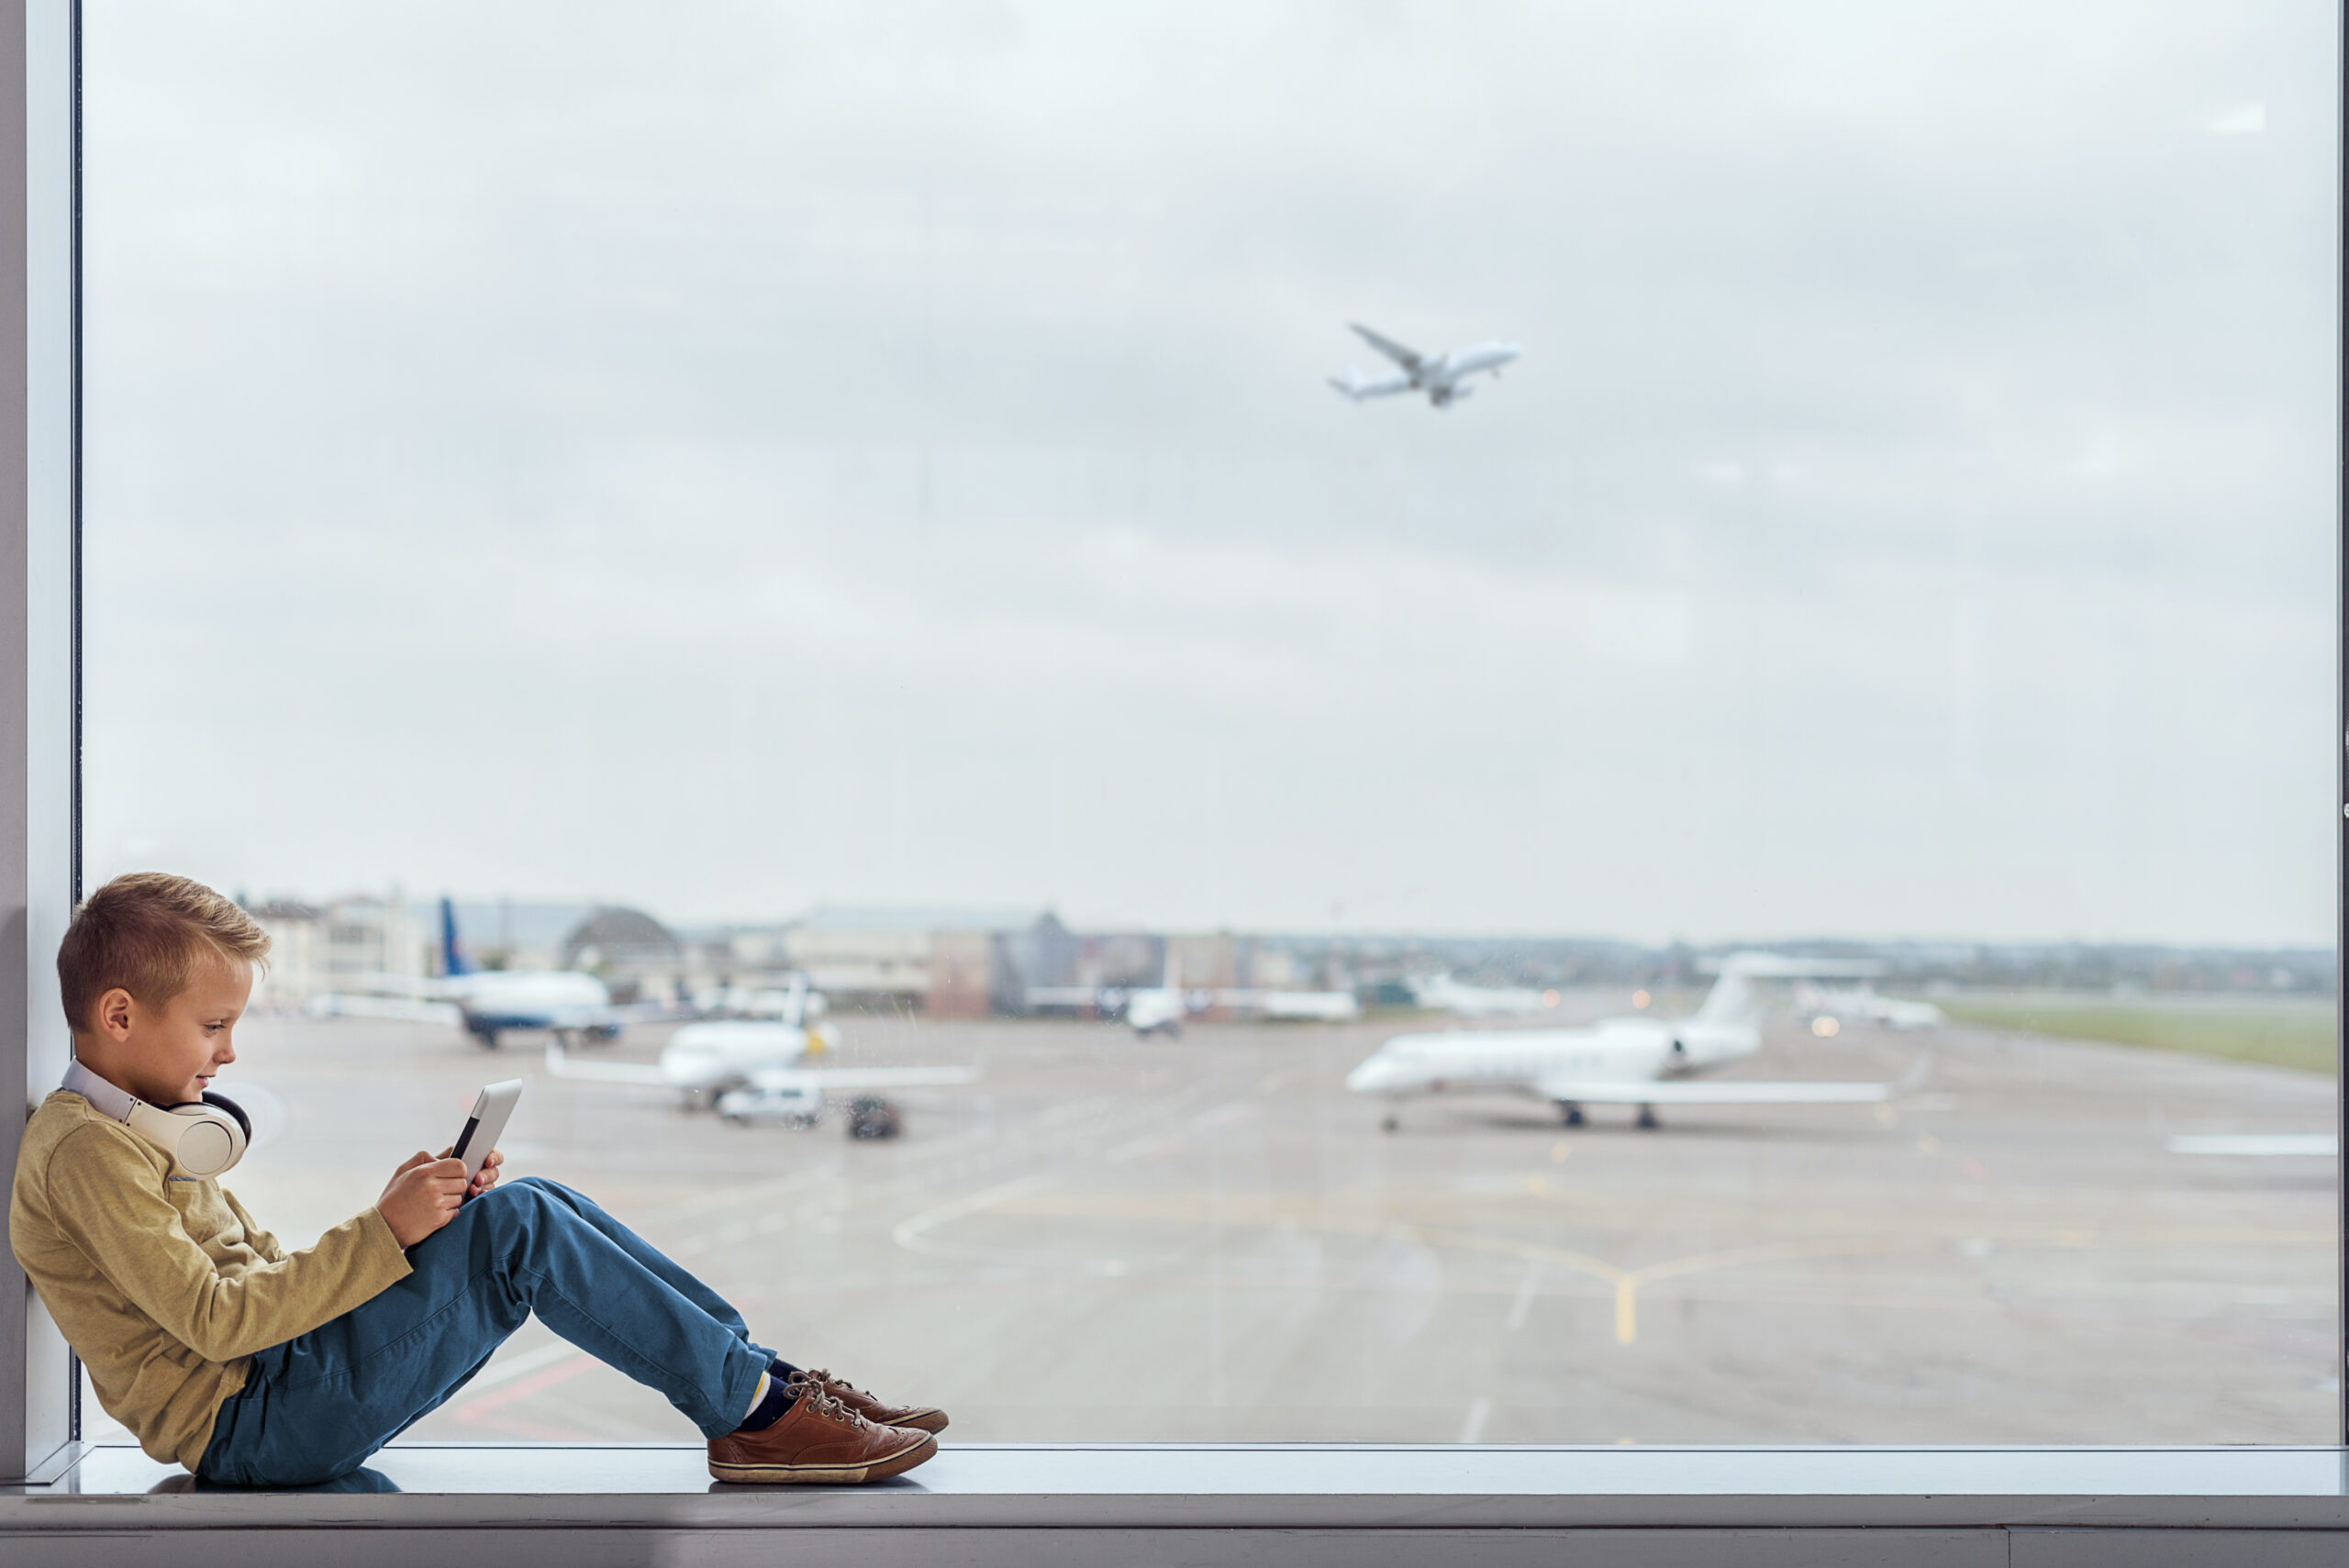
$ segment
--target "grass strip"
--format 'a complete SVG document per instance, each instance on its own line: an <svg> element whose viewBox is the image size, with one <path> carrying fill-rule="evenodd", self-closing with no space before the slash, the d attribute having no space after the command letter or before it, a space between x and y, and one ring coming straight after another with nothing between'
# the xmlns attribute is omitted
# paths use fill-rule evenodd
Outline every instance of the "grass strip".
<svg viewBox="0 0 2349 1568"><path fill-rule="evenodd" d="M2174 1008L2023 1000L2001 1001L1936 997L1934 1001L1954 1021L2256 1062L2329 1075L2335 1072L2335 1025L2331 1010L2311 1008L2197 1006Z"/></svg>

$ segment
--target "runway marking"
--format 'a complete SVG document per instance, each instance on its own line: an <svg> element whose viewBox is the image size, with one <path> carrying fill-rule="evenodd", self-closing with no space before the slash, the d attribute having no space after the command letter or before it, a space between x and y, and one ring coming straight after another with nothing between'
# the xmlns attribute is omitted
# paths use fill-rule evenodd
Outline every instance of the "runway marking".
<svg viewBox="0 0 2349 1568"><path fill-rule="evenodd" d="M588 1372L596 1364L595 1359L565 1343L562 1348L570 1354L555 1359L495 1393L449 1407L449 1414L460 1422L513 1435L554 1441L576 1440L573 1434L499 1413L503 1407Z"/></svg>
<svg viewBox="0 0 2349 1568"><path fill-rule="evenodd" d="M1415 1195L1366 1191L1297 1194L1158 1190L1143 1192L1061 1192L1025 1201L1003 1200L1003 1207L1019 1213L1059 1217L1153 1220L1170 1224L1286 1226L1341 1235L1382 1236L1393 1231L1471 1235L1396 1215L1394 1207L1418 1201ZM1970 1237L1990 1236L2010 1244L2091 1247L2241 1245L2297 1245L2334 1240L2332 1230L2237 1228L2160 1228L2090 1231L2076 1226L1985 1223L1981 1214L1953 1214L1913 1218L1899 1237L1846 1229L1765 1245L1798 1247L1806 1256L1875 1250L1925 1251ZM1649 1232L1666 1223L1708 1228L1755 1221L1757 1212L1751 1206L1698 1205L1672 1209L1662 1216L1644 1212L1640 1228ZM1487 1195L1496 1198L1537 1197L1622 1218L1620 1206L1560 1191L1535 1173ZM1490 1240L1523 1258L1584 1258L1607 1270L1616 1267L1585 1254L1497 1236Z"/></svg>
<svg viewBox="0 0 2349 1568"><path fill-rule="evenodd" d="M1612 1295L1614 1339L1623 1347L1637 1343L1639 1291L1646 1284L1697 1273L1768 1262L1830 1257L1933 1252L1950 1239L1931 1227L1894 1237L1856 1234L1817 1236L1698 1253L1631 1269L1587 1252L1503 1236L1410 1223L1386 1210L1384 1195L1358 1195L1356 1214L1333 1213L1330 1195L1309 1202L1271 1194L1058 1192L1043 1197L1031 1196L1048 1179L1036 1174L923 1211L900 1224L892 1234L910 1251L972 1261L1082 1267L1086 1273L1116 1276L1130 1272L1123 1260L1054 1258L1008 1249L955 1248L927 1237L928 1230L987 1207L1025 1215L1152 1220L1174 1224L1299 1229L1366 1239L1400 1236L1427 1243L1518 1257L1535 1269L1554 1265L1604 1284ZM2074 1228L1991 1228L2008 1240L2071 1248L2329 1240L2330 1232L2183 1231L2095 1234ZM1511 1193L1543 1195L1553 1192L1537 1173ZM1985 1233L1977 1221L1954 1233L1960 1237Z"/></svg>
<svg viewBox="0 0 2349 1568"><path fill-rule="evenodd" d="M1464 1445L1472 1445L1480 1442L1493 1408L1493 1400L1487 1396L1477 1396L1469 1406L1458 1442Z"/></svg>
<svg viewBox="0 0 2349 1568"><path fill-rule="evenodd" d="M1524 1277L1518 1289L1506 1319L1506 1328L1510 1331L1521 1330L1525 1325L1537 1293L1541 1275L1541 1264L1529 1262Z"/></svg>
<svg viewBox="0 0 2349 1568"><path fill-rule="evenodd" d="M1047 1173L1036 1173L925 1209L892 1227L892 1240L904 1250L941 1256L966 1258L991 1254L945 1246L928 1240L928 1232L951 1220L971 1215L1040 1188L1052 1180Z"/></svg>
<svg viewBox="0 0 2349 1568"><path fill-rule="evenodd" d="M1632 1345L1637 1340L1637 1292L1642 1284L1686 1274L1758 1262L1844 1254L1923 1251L1928 1249L1915 1239L1840 1238L1776 1243L1692 1255L1629 1270L1584 1253L1477 1233L1431 1231L1426 1235L1439 1243L1508 1253L1536 1262L1554 1262L1603 1281L1613 1286L1615 1339L1620 1345Z"/></svg>
<svg viewBox="0 0 2349 1568"><path fill-rule="evenodd" d="M1180 1132L1146 1135L1120 1145L1101 1156L1103 1163L1122 1164L1135 1160L1174 1151L1185 1146L1186 1140Z"/></svg>

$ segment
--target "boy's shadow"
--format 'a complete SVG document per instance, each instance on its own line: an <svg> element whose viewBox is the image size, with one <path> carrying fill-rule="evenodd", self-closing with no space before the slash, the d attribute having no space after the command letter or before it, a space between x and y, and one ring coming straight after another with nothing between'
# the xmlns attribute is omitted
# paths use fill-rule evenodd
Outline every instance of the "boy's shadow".
<svg viewBox="0 0 2349 1568"><path fill-rule="evenodd" d="M740 1484L712 1480L707 1491L712 1495L786 1491L794 1495L830 1492L859 1492L928 1491L929 1487L909 1476L900 1475L875 1481L835 1485L796 1485L786 1487L774 1485Z"/></svg>
<svg viewBox="0 0 2349 1568"><path fill-rule="evenodd" d="M223 1492L262 1492L290 1494L389 1494L402 1491L387 1475L371 1468L362 1467L346 1474L323 1482L304 1485L241 1487L205 1480L184 1473L166 1477L149 1489L149 1495Z"/></svg>

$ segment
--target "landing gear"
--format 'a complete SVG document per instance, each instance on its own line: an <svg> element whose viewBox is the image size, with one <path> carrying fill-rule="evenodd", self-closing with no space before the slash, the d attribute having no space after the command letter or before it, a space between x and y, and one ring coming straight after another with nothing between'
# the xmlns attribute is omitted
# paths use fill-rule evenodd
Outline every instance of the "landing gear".
<svg viewBox="0 0 2349 1568"><path fill-rule="evenodd" d="M471 1031L479 1046L483 1049L492 1051L499 1050L499 1031L493 1028L480 1028Z"/></svg>
<svg viewBox="0 0 2349 1568"><path fill-rule="evenodd" d="M1579 1127L1585 1124L1586 1118L1582 1108L1578 1103L1563 1101L1557 1105L1563 1125L1569 1127Z"/></svg>
<svg viewBox="0 0 2349 1568"><path fill-rule="evenodd" d="M1637 1129L1652 1131L1659 1129L1661 1126L1652 1105L1640 1105L1637 1118L1634 1124Z"/></svg>
<svg viewBox="0 0 2349 1568"><path fill-rule="evenodd" d="M1401 1124L1398 1116L1390 1112L1383 1118L1380 1125L1383 1131L1391 1134L1399 1130Z"/></svg>

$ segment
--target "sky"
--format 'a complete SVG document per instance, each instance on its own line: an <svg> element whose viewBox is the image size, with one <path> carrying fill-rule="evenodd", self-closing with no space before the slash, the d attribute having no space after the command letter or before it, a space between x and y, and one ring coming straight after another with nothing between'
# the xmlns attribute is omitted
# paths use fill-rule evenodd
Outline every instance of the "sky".
<svg viewBox="0 0 2349 1568"><path fill-rule="evenodd" d="M1993 3L1072 4L94 3L85 9L87 874L162 865L259 895L375 890L627 901L678 921L782 918L819 902L1056 909L1074 924L1756 939L1811 935L2332 945L2333 912L2335 22L2321 3ZM1505 338L1525 355L1459 406L1340 398L1323 378L1376 362L1350 320L1430 351Z"/></svg>

